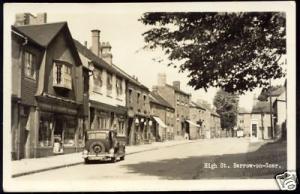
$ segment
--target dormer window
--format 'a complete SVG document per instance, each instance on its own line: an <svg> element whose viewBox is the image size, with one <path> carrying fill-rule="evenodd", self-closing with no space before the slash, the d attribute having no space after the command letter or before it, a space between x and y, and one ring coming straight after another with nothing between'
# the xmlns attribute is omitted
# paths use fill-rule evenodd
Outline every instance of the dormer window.
<svg viewBox="0 0 300 194"><path fill-rule="evenodd" d="M56 60L53 64L53 85L54 87L65 88L71 90L72 90L72 82L71 69L71 65L63 62L57 61Z"/></svg>

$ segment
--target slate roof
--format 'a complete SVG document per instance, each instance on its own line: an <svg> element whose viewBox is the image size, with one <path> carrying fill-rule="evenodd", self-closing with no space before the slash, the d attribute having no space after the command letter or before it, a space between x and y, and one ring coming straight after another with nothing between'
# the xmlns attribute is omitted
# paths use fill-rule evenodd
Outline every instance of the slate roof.
<svg viewBox="0 0 300 194"><path fill-rule="evenodd" d="M149 91L149 89L145 86L136 80L131 76L127 74L127 73L117 66L113 64L111 65L96 55L89 49L78 41L79 40L73 39L78 51L86 57L92 61L101 68L108 70L109 72L117 74L119 76L120 76L134 84L144 88L145 89Z"/></svg>
<svg viewBox="0 0 300 194"><path fill-rule="evenodd" d="M196 103L197 102L190 101L190 106L193 107L199 108L205 110L207 109L205 107L201 105Z"/></svg>
<svg viewBox="0 0 300 194"><path fill-rule="evenodd" d="M172 88L176 91L176 92L181 93L185 95L191 96L191 94L189 94L181 90L180 90L177 88L171 85L167 84L165 85Z"/></svg>
<svg viewBox="0 0 300 194"><path fill-rule="evenodd" d="M60 32L63 27L67 26L67 22L60 22L58 23L52 23L40 24L32 25L16 26L12 26L12 29L16 30L23 35L29 38L34 42L38 44L43 47L47 47L58 33Z"/></svg>
<svg viewBox="0 0 300 194"><path fill-rule="evenodd" d="M154 92L150 92L149 96L150 102L158 104L168 108L174 109L169 103L158 94Z"/></svg>
<svg viewBox="0 0 300 194"><path fill-rule="evenodd" d="M282 86L280 87L275 90L271 92L271 96L278 96L282 94L285 90L284 86Z"/></svg>
<svg viewBox="0 0 300 194"><path fill-rule="evenodd" d="M62 30L65 30L68 43L72 50L72 52L77 61L81 62L80 58L75 45L74 44L72 40L73 39L68 27L67 22L60 22L56 23L52 23L38 24L33 25L15 26L11 26L11 29L17 32L26 37L31 41L40 46L46 49L48 46L54 39Z"/></svg>
<svg viewBox="0 0 300 194"><path fill-rule="evenodd" d="M270 102L268 101L258 101L253 107L251 113L270 113Z"/></svg>
<svg viewBox="0 0 300 194"><path fill-rule="evenodd" d="M238 109L238 113L241 114L249 114L252 112L250 111L249 111L242 107L239 107Z"/></svg>

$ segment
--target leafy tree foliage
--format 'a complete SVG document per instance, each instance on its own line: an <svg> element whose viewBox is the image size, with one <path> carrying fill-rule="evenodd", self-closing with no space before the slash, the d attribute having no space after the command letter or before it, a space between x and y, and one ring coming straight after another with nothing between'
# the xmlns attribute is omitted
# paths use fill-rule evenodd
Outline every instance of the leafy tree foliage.
<svg viewBox="0 0 300 194"><path fill-rule="evenodd" d="M147 48L154 49L161 46L170 61L169 66L179 67L179 72L188 71L189 80L188 84L196 89L214 87L219 87L228 92L236 92L243 93L248 90L252 90L257 87L265 87L269 85L268 80L272 78L274 79L284 77L285 71L279 60L282 55L286 53L286 23L285 14L280 12L203 12L199 13L195 12L152 12L150 13L144 13L140 20L143 24L151 26L150 30L143 33Z"/></svg>
<svg viewBox="0 0 300 194"><path fill-rule="evenodd" d="M238 102L239 100L238 95L230 93L227 92L223 90L219 90L216 94L214 98L213 103L216 108L216 112L220 115L221 123L221 128L224 129L233 129L233 128L236 124L237 120L238 108Z"/></svg>

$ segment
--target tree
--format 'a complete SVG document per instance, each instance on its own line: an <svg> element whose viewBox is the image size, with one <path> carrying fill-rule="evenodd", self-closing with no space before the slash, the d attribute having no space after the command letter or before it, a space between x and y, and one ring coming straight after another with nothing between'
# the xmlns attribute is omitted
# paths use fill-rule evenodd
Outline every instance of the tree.
<svg viewBox="0 0 300 194"><path fill-rule="evenodd" d="M189 80L188 84L196 89L202 88L206 90L210 87L219 87L228 92L236 92L243 93L248 90L252 91L255 87L265 87L269 85L268 80L272 79L280 78L285 76L285 70L279 60L286 52L286 21L285 14L280 12L204 12L200 13L194 12L152 12L150 13L144 13L139 20L144 24L151 26L150 30L143 33L146 44L145 48L154 49L158 47L162 48L170 61L169 66L179 67L179 72L188 71Z"/></svg>
<svg viewBox="0 0 300 194"><path fill-rule="evenodd" d="M220 115L221 123L221 128L224 129L231 130L236 126L238 110L238 104L239 100L238 95L226 92L227 91L222 90L218 90L214 98L213 103L216 108L216 112Z"/></svg>

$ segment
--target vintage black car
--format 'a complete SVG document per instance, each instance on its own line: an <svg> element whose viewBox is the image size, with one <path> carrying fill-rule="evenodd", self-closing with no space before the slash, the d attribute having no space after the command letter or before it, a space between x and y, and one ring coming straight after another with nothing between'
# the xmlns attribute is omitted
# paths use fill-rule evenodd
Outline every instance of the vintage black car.
<svg viewBox="0 0 300 194"><path fill-rule="evenodd" d="M116 131L112 130L91 130L86 132L85 147L83 151L83 157L85 161L85 163L89 163L92 160L109 160L115 163L118 159L123 160L125 159L126 136L117 135Z"/></svg>

